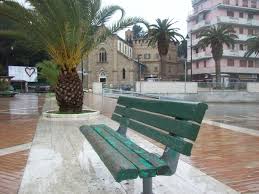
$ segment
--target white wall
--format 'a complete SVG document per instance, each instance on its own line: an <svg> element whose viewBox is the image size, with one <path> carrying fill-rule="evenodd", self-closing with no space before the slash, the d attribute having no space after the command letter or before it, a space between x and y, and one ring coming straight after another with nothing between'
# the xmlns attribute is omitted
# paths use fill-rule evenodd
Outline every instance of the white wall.
<svg viewBox="0 0 259 194"><path fill-rule="evenodd" d="M102 94L102 83L98 82L93 82L93 88L92 86L93 92L93 94Z"/></svg>
<svg viewBox="0 0 259 194"><path fill-rule="evenodd" d="M251 93L259 93L259 83L248 83L247 86L247 91Z"/></svg>
<svg viewBox="0 0 259 194"><path fill-rule="evenodd" d="M198 91L198 84L195 82L153 82L137 82L136 85L136 91L139 92L143 93L162 94L168 94L187 93L197 93Z"/></svg>

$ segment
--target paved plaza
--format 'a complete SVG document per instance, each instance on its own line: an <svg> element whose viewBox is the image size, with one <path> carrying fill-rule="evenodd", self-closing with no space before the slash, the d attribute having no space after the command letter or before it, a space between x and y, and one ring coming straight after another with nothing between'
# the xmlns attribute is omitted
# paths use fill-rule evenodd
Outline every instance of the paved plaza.
<svg viewBox="0 0 259 194"><path fill-rule="evenodd" d="M142 188L140 180L122 182L121 184L116 183L89 144L79 132L78 127L83 124L104 123L114 128L119 125L109 119L116 105L116 99L89 94L85 96L85 105L101 111L103 114L91 120L85 120L80 122L47 120L40 117L41 111L57 108L53 98L47 98L43 108L44 97L36 95L18 95L14 98L0 98L0 193L24 193L140 193ZM154 193L259 193L259 134L250 135L241 131L222 128L204 123L202 127L190 158L182 157L176 174L170 177L159 177L154 179ZM128 136L147 149L158 153L162 152L163 147L139 136L131 130ZM248 117L258 115L258 105L248 105L247 111L239 114L235 110L225 113L235 118L247 115ZM214 103L206 116L206 120L212 120L220 123L220 116L225 118ZM257 121L247 122L248 119L239 120L243 122L226 123L257 131L257 128L253 127Z"/></svg>

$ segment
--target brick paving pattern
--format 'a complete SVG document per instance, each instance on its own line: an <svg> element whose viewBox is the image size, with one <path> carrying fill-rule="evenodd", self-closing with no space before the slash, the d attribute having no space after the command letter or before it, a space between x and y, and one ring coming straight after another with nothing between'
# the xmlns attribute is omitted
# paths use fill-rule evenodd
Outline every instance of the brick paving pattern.
<svg viewBox="0 0 259 194"><path fill-rule="evenodd" d="M204 124L201 128L197 141L194 146L191 158L182 157L182 159L193 166L197 167L202 171L227 185L236 190L243 193L259 193L259 137L236 132L218 127L213 126Z"/></svg>
<svg viewBox="0 0 259 194"><path fill-rule="evenodd" d="M26 165L29 152L29 150L26 151L18 152L11 154L0 156L0 193L3 194L10 194L17 193L21 180L24 170L25 165Z"/></svg>
<svg viewBox="0 0 259 194"><path fill-rule="evenodd" d="M13 98L0 98L0 149L9 148L19 145L26 144L32 142L37 124L38 120L44 100L44 96L30 95L19 95ZM13 194L17 193L20 185L29 154L29 150L24 151L18 151L14 153L0 156L0 194Z"/></svg>
<svg viewBox="0 0 259 194"><path fill-rule="evenodd" d="M236 190L237 191L243 193L259 193L259 137L236 132L226 129L205 124L203 124L196 142L193 149L191 157L180 157L186 162L212 177ZM113 111L116 105L116 99L104 98L103 103L101 96L87 95L86 102L91 107L102 111L106 116L111 117ZM101 107L102 103L104 107ZM156 143L160 147L162 146Z"/></svg>

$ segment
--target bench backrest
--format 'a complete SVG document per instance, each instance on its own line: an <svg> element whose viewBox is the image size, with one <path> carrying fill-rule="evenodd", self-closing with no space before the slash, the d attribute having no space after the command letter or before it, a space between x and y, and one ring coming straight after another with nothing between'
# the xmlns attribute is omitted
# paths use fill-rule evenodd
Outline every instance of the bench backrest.
<svg viewBox="0 0 259 194"><path fill-rule="evenodd" d="M203 119L205 113L208 107L207 104L201 103L192 102L176 101L167 101L144 99L139 98L119 97L115 110L112 116L112 119L120 123L121 126L130 128L150 138L167 146L180 153L188 156L191 155L192 144L196 139L199 131L200 125Z"/></svg>

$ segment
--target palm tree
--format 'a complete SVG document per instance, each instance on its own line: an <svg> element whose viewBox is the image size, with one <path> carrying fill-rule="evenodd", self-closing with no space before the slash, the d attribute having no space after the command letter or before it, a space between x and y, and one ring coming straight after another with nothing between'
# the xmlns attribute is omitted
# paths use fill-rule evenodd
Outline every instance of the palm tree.
<svg viewBox="0 0 259 194"><path fill-rule="evenodd" d="M232 26L226 25L217 25L219 26L214 25L206 29L199 34L197 38L201 38L196 47L199 48L205 48L209 46L210 45L213 58L215 62L216 82L219 83L221 79L220 72L221 72L220 63L220 59L222 58L223 52L223 46L225 43L228 47L232 46L233 48L237 36Z"/></svg>
<svg viewBox="0 0 259 194"><path fill-rule="evenodd" d="M179 44L179 42L178 38L184 39L184 38L181 34L176 31L180 30L178 28L174 28L171 26L177 22L171 22L173 21L168 19L160 20L162 19L157 19L155 24L148 26L148 33L147 35L149 39L149 46L158 47L158 51L160 56L160 79L164 79L166 74L165 69L166 57L168 53L170 43L176 44L174 45Z"/></svg>
<svg viewBox="0 0 259 194"><path fill-rule="evenodd" d="M61 112L71 112L76 113L82 111L83 99L83 89L82 84L77 73L77 67L83 57L87 55L94 47L108 36L124 28L139 22L145 22L140 18L124 18L124 11L120 6L113 5L101 8L101 0L27 0L30 6L25 7L11 0L7 0L0 4L0 16L6 17L14 21L19 28L19 32L23 33L24 37L30 39L34 46L47 52L54 64L59 65L61 70L56 89L56 98ZM109 27L105 27L111 18L117 11L121 11L121 18Z"/></svg>
<svg viewBox="0 0 259 194"><path fill-rule="evenodd" d="M250 57L253 53L257 56L259 53L259 36L250 38L246 41L248 48L248 49L246 53L245 52L245 57Z"/></svg>

